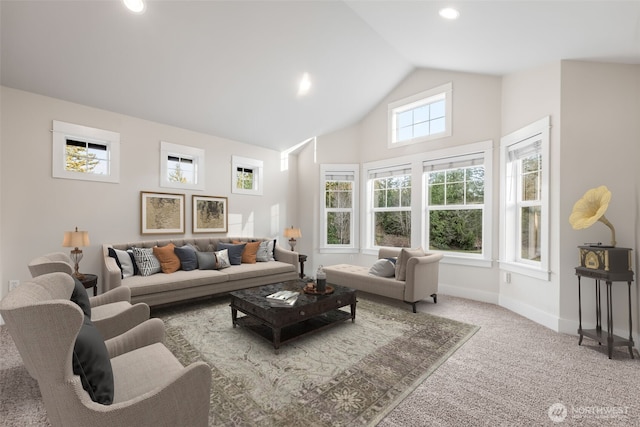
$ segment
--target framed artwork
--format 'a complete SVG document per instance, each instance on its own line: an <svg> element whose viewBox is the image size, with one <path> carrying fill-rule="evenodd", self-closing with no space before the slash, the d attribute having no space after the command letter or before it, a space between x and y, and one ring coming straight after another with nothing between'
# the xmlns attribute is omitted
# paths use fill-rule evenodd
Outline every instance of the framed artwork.
<svg viewBox="0 0 640 427"><path fill-rule="evenodd" d="M159 193L149 192L141 192L141 234L183 234L185 231L185 222L184 218L185 206L185 198L184 194Z"/></svg>
<svg viewBox="0 0 640 427"><path fill-rule="evenodd" d="M200 196L192 195L193 203L193 233L220 233L228 231L228 201L227 197L208 196Z"/></svg>

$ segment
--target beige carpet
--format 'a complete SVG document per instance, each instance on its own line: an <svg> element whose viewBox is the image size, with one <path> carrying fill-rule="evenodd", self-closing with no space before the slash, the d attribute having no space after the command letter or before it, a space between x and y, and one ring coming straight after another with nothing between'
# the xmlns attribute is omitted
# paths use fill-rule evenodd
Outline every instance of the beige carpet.
<svg viewBox="0 0 640 427"><path fill-rule="evenodd" d="M556 333L495 305L440 295L437 304L426 302L418 305L418 310L481 326L480 330L448 359L379 423L379 427L461 426L640 426L640 358L631 359L625 347L616 349L613 360L607 359L606 348L586 338L581 346L577 346L578 337ZM0 426L47 426L37 387L21 365L21 361L5 328L0 329ZM565 417L563 421L554 423L549 416L549 408L557 404L563 404L566 412L554 412ZM368 296L407 311L411 308L400 302Z"/></svg>

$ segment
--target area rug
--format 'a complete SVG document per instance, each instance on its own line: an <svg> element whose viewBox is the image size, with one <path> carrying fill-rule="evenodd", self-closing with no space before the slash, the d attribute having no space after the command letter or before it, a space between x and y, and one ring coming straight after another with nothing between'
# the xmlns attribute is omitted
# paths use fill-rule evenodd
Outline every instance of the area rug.
<svg viewBox="0 0 640 427"><path fill-rule="evenodd" d="M473 335L479 327L424 313L416 313L371 301L359 296L355 323L348 320L330 328L283 345L277 354L269 342L240 327L232 328L228 296L220 298L154 311L153 315L164 320L167 326L166 344L185 366L201 359L211 367L212 381L210 426L374 426Z"/></svg>

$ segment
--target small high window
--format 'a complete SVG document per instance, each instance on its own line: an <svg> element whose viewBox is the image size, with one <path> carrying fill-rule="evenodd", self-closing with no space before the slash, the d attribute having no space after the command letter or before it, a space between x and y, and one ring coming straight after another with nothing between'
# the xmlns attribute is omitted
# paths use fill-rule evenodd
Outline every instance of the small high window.
<svg viewBox="0 0 640 427"><path fill-rule="evenodd" d="M204 150L193 147L169 143L162 140L161 145L160 167L161 169L161 179L160 186L165 187L184 189L204 190L204 174L205 154Z"/></svg>
<svg viewBox="0 0 640 427"><path fill-rule="evenodd" d="M431 139L440 138L451 135L451 120L452 102L451 98L452 85L449 83L396 102L389 104L389 147L393 147L427 141Z"/></svg>
<svg viewBox="0 0 640 427"><path fill-rule="evenodd" d="M52 141L53 151L52 162L53 178L60 178L95 181L115 183L119 182L119 151L120 137L119 133L68 123L53 120L53 136Z"/></svg>
<svg viewBox="0 0 640 427"><path fill-rule="evenodd" d="M263 195L263 161L251 159L238 156L232 156L232 192L238 194L259 195Z"/></svg>

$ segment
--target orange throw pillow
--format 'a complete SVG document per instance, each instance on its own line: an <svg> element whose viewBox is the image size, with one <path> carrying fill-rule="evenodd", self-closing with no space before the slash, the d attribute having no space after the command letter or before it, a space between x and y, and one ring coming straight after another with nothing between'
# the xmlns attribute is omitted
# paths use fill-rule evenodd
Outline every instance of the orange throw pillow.
<svg viewBox="0 0 640 427"><path fill-rule="evenodd" d="M172 273L180 269L180 260L174 251L175 245L172 243L168 243L170 244L160 247L157 246L153 247L153 253L160 262L161 268L163 273Z"/></svg>
<svg viewBox="0 0 640 427"><path fill-rule="evenodd" d="M246 241L245 247L242 253L242 258L241 263L256 263L257 252L260 246L260 242L247 242ZM236 244L245 243L245 242L235 241L231 243Z"/></svg>

